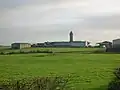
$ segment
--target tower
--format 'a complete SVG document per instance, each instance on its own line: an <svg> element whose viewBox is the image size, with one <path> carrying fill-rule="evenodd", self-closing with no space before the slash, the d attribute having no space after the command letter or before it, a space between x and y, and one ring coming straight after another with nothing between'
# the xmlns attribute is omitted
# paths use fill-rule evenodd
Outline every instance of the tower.
<svg viewBox="0 0 120 90"><path fill-rule="evenodd" d="M73 42L73 32L71 31L69 35L70 37L70 42Z"/></svg>

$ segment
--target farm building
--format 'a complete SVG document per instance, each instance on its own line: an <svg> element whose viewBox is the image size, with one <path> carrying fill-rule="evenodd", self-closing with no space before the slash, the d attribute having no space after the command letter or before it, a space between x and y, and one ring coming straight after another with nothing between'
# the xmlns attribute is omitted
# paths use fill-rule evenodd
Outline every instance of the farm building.
<svg viewBox="0 0 120 90"><path fill-rule="evenodd" d="M113 41L113 48L120 48L120 39L116 39L114 40Z"/></svg>
<svg viewBox="0 0 120 90"><path fill-rule="evenodd" d="M11 46L12 49L17 49L30 48L31 46L31 44L27 43L13 43Z"/></svg>
<svg viewBox="0 0 120 90"><path fill-rule="evenodd" d="M32 47L88 47L90 43L91 42L85 41L74 41L73 36L74 36L72 30L69 34L69 41L64 41L50 42L40 43L32 45Z"/></svg>
<svg viewBox="0 0 120 90"><path fill-rule="evenodd" d="M97 47L103 47L108 48L112 48L112 42L108 41L104 41L104 42L95 43L100 45Z"/></svg>
<svg viewBox="0 0 120 90"><path fill-rule="evenodd" d="M107 48L106 51L109 52L120 52L120 39L115 39L114 41L113 39L112 46L111 48Z"/></svg>
<svg viewBox="0 0 120 90"><path fill-rule="evenodd" d="M89 44L89 42L85 41L74 41L72 42L45 42L45 46L50 46L53 47L51 46L56 47L87 47Z"/></svg>

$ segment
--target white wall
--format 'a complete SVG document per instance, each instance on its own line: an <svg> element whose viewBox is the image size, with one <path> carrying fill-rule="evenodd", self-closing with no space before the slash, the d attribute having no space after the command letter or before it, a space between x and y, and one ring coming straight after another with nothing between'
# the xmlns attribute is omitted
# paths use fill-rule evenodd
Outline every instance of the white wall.
<svg viewBox="0 0 120 90"><path fill-rule="evenodd" d="M59 46L70 46L70 43L66 43L62 42L60 43L55 43L52 45Z"/></svg>
<svg viewBox="0 0 120 90"><path fill-rule="evenodd" d="M71 46L81 47L85 47L86 46L86 42L74 42L70 44L72 45Z"/></svg>

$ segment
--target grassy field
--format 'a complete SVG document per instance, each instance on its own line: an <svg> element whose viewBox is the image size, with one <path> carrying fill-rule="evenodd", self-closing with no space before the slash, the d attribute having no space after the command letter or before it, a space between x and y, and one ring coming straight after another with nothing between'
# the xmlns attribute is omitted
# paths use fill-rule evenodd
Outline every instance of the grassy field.
<svg viewBox="0 0 120 90"><path fill-rule="evenodd" d="M118 54L84 54L79 52L75 52L73 53L55 53L54 55L52 54L26 54L8 55L0 55L0 82L4 82L8 80L15 80L19 79L32 77L39 76L47 76L52 74L53 75L66 75L70 74L73 76L69 82L69 84L73 89L71 90L106 90L107 86L109 82L113 77L113 73L112 73L114 68L119 67L120 63L120 55ZM42 48L42 50L51 50L55 52L77 51L92 51L97 49L89 48L46 48ZM5 51L6 50L1 49L1 51ZM33 50L37 50L38 48L36 49L31 49ZM12 50L8 50L6 51L11 51ZM27 49L25 50L30 50L28 49Z"/></svg>

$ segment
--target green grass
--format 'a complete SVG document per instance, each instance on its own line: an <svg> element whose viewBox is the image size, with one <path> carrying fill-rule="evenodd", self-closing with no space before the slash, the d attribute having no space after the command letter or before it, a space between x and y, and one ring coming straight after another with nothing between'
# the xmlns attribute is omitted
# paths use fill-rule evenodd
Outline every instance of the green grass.
<svg viewBox="0 0 120 90"><path fill-rule="evenodd" d="M51 54L29 54L23 55L25 54L11 55L0 55L0 82L6 81L9 80L18 80L24 78L34 77L39 76L47 76L52 74L53 75L65 75L71 74L72 76L71 80L69 81L69 85L75 89L72 90L106 90L106 88L109 82L113 77L113 75L112 73L114 68L118 67L120 64L120 55L118 54L91 54L73 53L56 53L55 55ZM89 48L50 48L46 48L48 51L48 49L56 52L63 51L92 51L97 49Z"/></svg>

